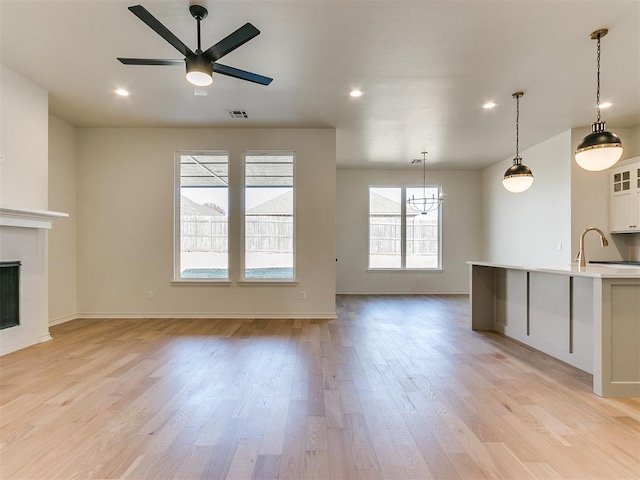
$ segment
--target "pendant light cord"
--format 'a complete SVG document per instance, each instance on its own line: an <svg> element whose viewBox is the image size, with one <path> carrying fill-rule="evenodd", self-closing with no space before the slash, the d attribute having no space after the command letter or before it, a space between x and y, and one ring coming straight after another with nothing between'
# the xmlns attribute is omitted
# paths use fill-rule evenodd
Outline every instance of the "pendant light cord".
<svg viewBox="0 0 640 480"><path fill-rule="evenodd" d="M602 35L598 34L597 39L597 93L596 97L597 101L597 122L599 123L601 122L600 101L600 67L601 45L601 36Z"/></svg>
<svg viewBox="0 0 640 480"><path fill-rule="evenodd" d="M519 101L520 95L516 94L516 146L516 157L519 157Z"/></svg>
<svg viewBox="0 0 640 480"><path fill-rule="evenodd" d="M522 95L523 97L523 92L516 92L511 96L516 99L516 154L514 158L514 165L521 165L521 158L519 155L519 100Z"/></svg>

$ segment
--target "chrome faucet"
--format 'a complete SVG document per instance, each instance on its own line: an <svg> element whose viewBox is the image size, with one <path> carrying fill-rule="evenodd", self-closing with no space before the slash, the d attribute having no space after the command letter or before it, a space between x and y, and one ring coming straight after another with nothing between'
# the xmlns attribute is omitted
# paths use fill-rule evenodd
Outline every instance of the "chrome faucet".
<svg viewBox="0 0 640 480"><path fill-rule="evenodd" d="M584 229L580 235L579 242L579 251L577 255L575 260L579 262L579 267L586 267L586 258L585 253L584 238L587 232L592 231L596 231L600 236L602 248L608 246L608 242L603 232L599 228L595 227L589 227Z"/></svg>

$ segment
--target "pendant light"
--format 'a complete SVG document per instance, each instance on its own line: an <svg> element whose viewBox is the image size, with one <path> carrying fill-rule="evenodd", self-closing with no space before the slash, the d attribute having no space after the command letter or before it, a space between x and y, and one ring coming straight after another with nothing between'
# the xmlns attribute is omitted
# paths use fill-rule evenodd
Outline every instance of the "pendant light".
<svg viewBox="0 0 640 480"><path fill-rule="evenodd" d="M520 193L526 191L534 183L534 177L531 170L526 166L521 163L522 159L519 155L519 99L525 94L522 92L516 92L511 96L516 99L516 155L513 160L513 164L505 173L502 182L505 189L513 193Z"/></svg>
<svg viewBox="0 0 640 480"><path fill-rule="evenodd" d="M439 208L443 200L441 193L437 197L433 193L431 197L427 197L426 172L426 155L428 152L421 152L423 158L421 159L413 160L412 163L422 162L423 168L423 195L421 198L417 198L413 195L406 200L407 209L420 214L425 215Z"/></svg>
<svg viewBox="0 0 640 480"><path fill-rule="evenodd" d="M600 29L593 32L589 38L597 40L597 91L596 95L597 103L597 120L592 125L592 132L585 137L579 145L575 153L575 159L579 166L586 170L593 171L599 171L607 169L614 165L620 158L623 152L623 147L620 138L615 134L605 130L605 122L601 121L600 106L600 60L601 44L600 39L608 34L608 29Z"/></svg>

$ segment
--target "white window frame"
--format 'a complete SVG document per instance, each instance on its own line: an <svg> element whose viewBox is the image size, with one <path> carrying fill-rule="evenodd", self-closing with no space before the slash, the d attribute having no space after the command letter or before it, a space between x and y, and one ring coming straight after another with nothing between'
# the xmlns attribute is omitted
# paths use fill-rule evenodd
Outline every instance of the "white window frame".
<svg viewBox="0 0 640 480"><path fill-rule="evenodd" d="M296 152L291 150L247 150L242 152L242 184L241 207L241 218L240 259L239 284L297 284L297 260L296 256L297 246L297 216L296 199L297 195L296 164ZM292 227L293 235L292 241L293 273L292 278L246 278L245 274L246 242L245 232L246 228L246 206L245 202L246 194L246 160L247 156L277 156L275 155L288 156L292 156L293 180L293 223Z"/></svg>
<svg viewBox="0 0 640 480"><path fill-rule="evenodd" d="M227 228L227 243L228 247L227 256L227 278L182 278L180 274L181 264L181 181L181 157L189 155L224 155L227 157L229 177L231 177L231 156L229 151L225 150L181 150L174 153L174 239L173 278L172 283L181 284L200 284L205 283L222 284L227 285L231 283L229 278L231 271L230 244L231 246L230 224ZM231 201L231 184L229 181L228 190L229 210ZM229 225L231 222L231 218L229 218Z"/></svg>
<svg viewBox="0 0 640 480"><path fill-rule="evenodd" d="M422 188L424 185L369 185L367 191L368 195L367 204L367 271L375 273L380 272L384 273L395 272L424 273L441 273L443 270L443 240L442 236L443 222L443 210L441 202L438 208L438 247L437 266L433 268L406 268L406 253L407 247L406 243L407 229L406 215L407 209L406 201L407 197L407 189L416 188ZM371 190L377 188L399 188L401 192L400 199L401 233L401 266L388 268L376 267L370 267L371 249ZM438 192L438 198L441 198L442 192L442 185L426 185L427 188L436 188Z"/></svg>

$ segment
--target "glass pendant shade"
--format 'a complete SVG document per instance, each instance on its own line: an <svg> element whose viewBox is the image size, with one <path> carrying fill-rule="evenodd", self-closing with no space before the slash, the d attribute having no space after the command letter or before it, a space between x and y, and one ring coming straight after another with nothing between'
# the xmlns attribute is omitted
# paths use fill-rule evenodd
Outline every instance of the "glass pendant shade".
<svg viewBox="0 0 640 480"><path fill-rule="evenodd" d="M213 78L212 80L213 67L212 62L200 56L186 57L186 67L187 71L186 76L187 81L196 86L207 86L213 83Z"/></svg>
<svg viewBox="0 0 640 480"><path fill-rule="evenodd" d="M514 159L514 163L505 173L502 182L505 189L513 193L520 193L525 191L530 188L534 181L534 177L531 170L526 166L520 163L521 158L517 157Z"/></svg>
<svg viewBox="0 0 640 480"><path fill-rule="evenodd" d="M619 137L615 134L604 130L605 127L604 122L597 122L592 125L592 133L586 136L579 145L575 153L575 157L576 161L581 168L590 171L600 171L608 169L616 163L622 155L623 151L622 143Z"/></svg>

